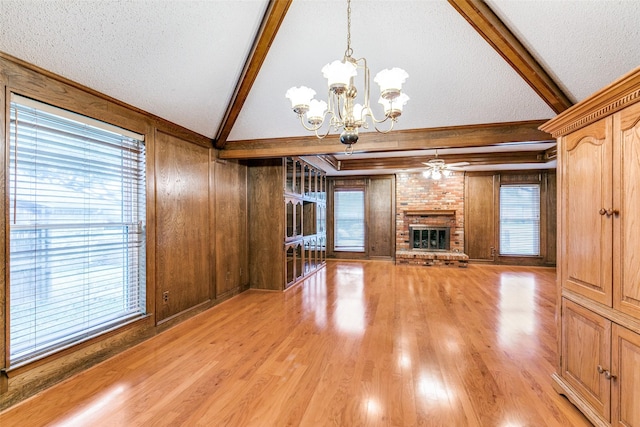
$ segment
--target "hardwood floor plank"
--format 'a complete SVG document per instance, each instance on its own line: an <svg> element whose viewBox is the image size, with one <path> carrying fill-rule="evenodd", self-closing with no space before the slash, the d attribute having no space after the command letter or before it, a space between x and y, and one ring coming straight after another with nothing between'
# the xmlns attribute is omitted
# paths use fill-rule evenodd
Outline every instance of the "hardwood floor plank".
<svg viewBox="0 0 640 427"><path fill-rule="evenodd" d="M388 262L330 261L325 269L284 293L247 291L1 413L1 427L62 426L328 426L590 426L589 422L563 397L554 392L551 377L556 365L555 296L555 269L505 266L470 265L465 269L392 265Z"/></svg>

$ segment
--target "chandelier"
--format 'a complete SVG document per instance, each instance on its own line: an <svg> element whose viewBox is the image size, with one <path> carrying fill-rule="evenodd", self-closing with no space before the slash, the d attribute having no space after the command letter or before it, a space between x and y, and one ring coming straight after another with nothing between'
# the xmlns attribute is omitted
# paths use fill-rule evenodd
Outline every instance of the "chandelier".
<svg viewBox="0 0 640 427"><path fill-rule="evenodd" d="M345 152L349 155L353 150L352 145L358 141L359 128L368 129L371 123L376 131L383 133L391 131L409 97L401 91L402 85L408 76L407 72L399 68L386 69L379 72L373 80L380 86L380 97L378 101L382 106L385 115L379 119L375 117L370 105L370 72L365 58L354 59L351 44L351 0L347 0L347 47L342 60L336 60L324 66L321 71L327 80L328 88L328 101L313 99L317 92L304 86L290 88L286 93L286 97L290 100L293 111L297 114L303 127L312 132L320 139L324 138L332 131L337 132L341 130L340 141L347 146ZM356 103L358 92L355 83L359 68L362 72L363 103ZM385 130L379 129L377 125L389 121L391 125Z"/></svg>

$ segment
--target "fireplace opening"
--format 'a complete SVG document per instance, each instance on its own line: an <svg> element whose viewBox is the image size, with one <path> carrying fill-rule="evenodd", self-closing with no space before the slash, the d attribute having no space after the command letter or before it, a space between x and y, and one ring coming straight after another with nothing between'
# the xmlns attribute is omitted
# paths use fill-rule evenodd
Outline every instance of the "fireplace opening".
<svg viewBox="0 0 640 427"><path fill-rule="evenodd" d="M422 225L409 225L410 237L410 247L412 250L433 251L450 251L450 227L434 227Z"/></svg>

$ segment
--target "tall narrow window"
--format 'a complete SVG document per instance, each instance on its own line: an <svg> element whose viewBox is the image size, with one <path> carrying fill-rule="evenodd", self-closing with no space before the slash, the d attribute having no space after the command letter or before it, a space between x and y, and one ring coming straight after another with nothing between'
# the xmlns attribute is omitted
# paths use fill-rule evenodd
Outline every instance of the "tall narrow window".
<svg viewBox="0 0 640 427"><path fill-rule="evenodd" d="M35 359L141 316L145 313L145 148L142 136L86 117L12 94L10 110L9 221L10 254L9 269L9 364L14 365Z"/></svg>
<svg viewBox="0 0 640 427"><path fill-rule="evenodd" d="M364 190L351 190L349 191L341 190L334 193L334 231L335 229L334 243L335 251L364 252L365 243L364 204Z"/></svg>
<svg viewBox="0 0 640 427"><path fill-rule="evenodd" d="M540 186L536 184L527 185L501 185L500 190L500 255L507 255L536 256L540 254Z"/></svg>

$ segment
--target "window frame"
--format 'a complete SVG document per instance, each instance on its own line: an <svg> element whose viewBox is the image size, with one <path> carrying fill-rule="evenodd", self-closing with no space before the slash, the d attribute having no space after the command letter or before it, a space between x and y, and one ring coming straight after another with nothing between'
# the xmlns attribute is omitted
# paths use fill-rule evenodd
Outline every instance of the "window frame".
<svg viewBox="0 0 640 427"><path fill-rule="evenodd" d="M543 220L543 212L544 206L542 198L543 191L541 183L526 182L500 183L498 190L498 213L497 211L498 256L504 258L541 258L543 255L543 238L542 234ZM537 243L537 251L535 254L529 253L525 254L521 253L508 253L504 252L503 237L503 198L502 189L510 187L526 187L537 188L537 205L538 209L537 216L537 231L535 239Z"/></svg>
<svg viewBox="0 0 640 427"><path fill-rule="evenodd" d="M333 205L333 251L339 253L353 253L362 254L366 253L367 244L366 203L366 192L365 188L351 187L342 187L338 188L335 188L333 194ZM358 246L339 246L338 243L337 234L339 230L338 225L338 203L336 195L340 193L347 193L345 192L356 193L360 193L362 196L362 247Z"/></svg>
<svg viewBox="0 0 640 427"><path fill-rule="evenodd" d="M11 248L12 232L11 221L7 221L6 230L7 266L5 275L7 292L5 304L5 311L8 323L5 336L5 344L7 367L13 369L61 352L68 348L93 339L106 333L149 317L148 284L146 274L148 249L146 228L148 207L147 206L147 152L145 136L101 120L82 115L46 102L33 99L11 92L7 103L8 117L7 149L5 155L8 170L12 168L11 161L20 161L13 158L15 141L14 133L15 127L13 116L14 103L28 108L32 107L64 119L75 121L87 126L98 128L102 131L116 133L124 138L137 139L141 148L136 157L142 165L136 178L131 180L119 179L123 184L117 192L123 191L126 180L133 189L137 201L135 210L139 210L135 216L140 237L135 242L140 247L135 256L136 275L133 284L128 287L130 293L133 285L136 289L137 302L135 311L117 318L117 320L103 323L99 322L81 332L75 331L69 335L75 338L59 340L56 345L43 347L16 358L10 355L12 347L11 316L11 265L12 255ZM7 180L7 189L6 202L11 201L14 196L11 192L14 186L14 177L9 174ZM120 264L123 279L130 274L129 270L133 265L130 259ZM121 206L121 215L131 208L123 197L120 202ZM125 223L114 223L106 227L127 229ZM124 231L119 235L128 242L129 231ZM15 208L9 208L7 216L13 215ZM127 148L121 148L119 152L132 151ZM127 243L124 247L129 248L131 243ZM131 249L121 249L126 252Z"/></svg>

